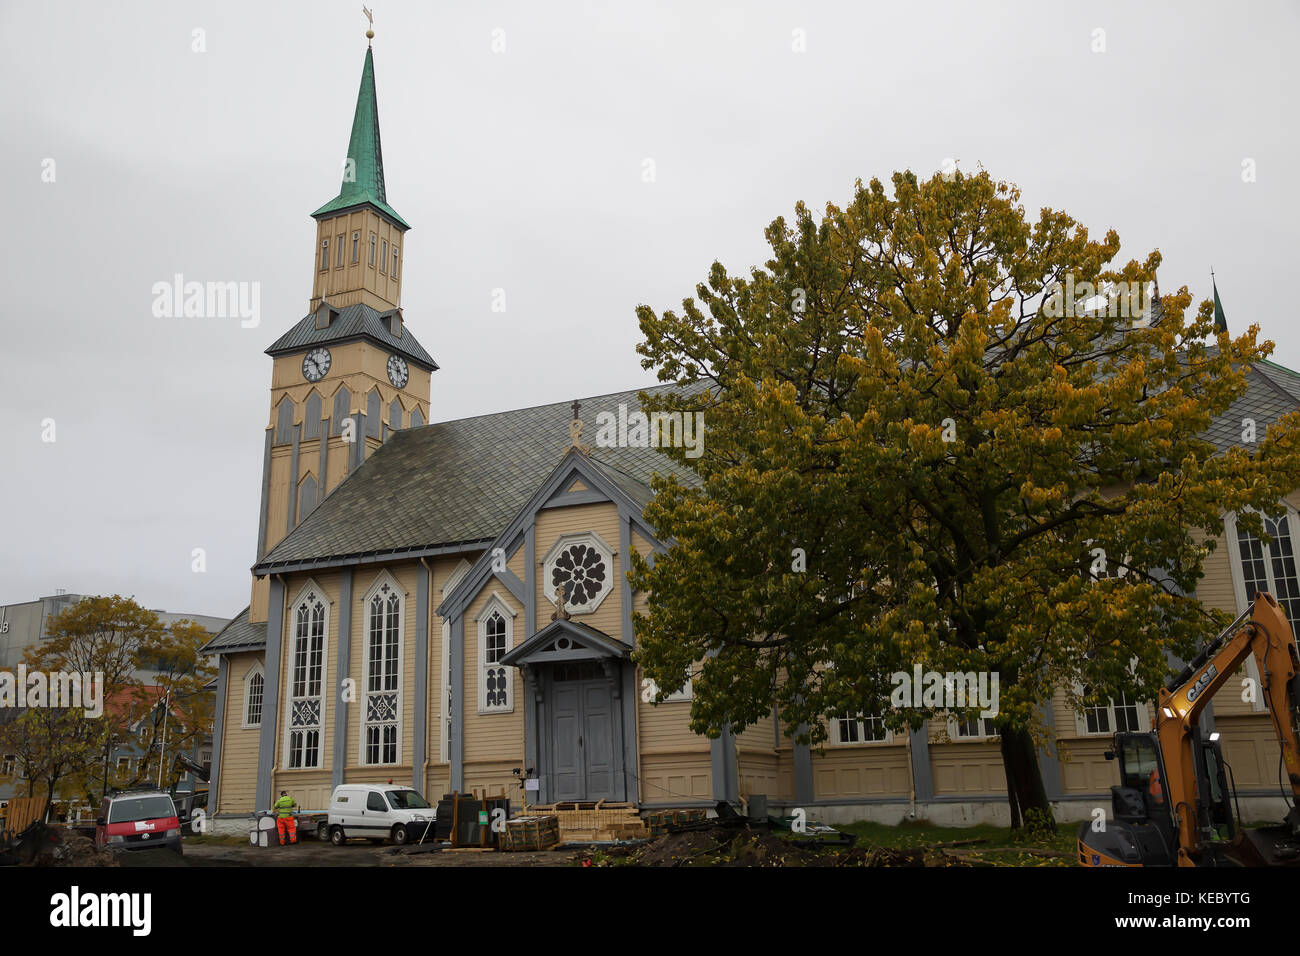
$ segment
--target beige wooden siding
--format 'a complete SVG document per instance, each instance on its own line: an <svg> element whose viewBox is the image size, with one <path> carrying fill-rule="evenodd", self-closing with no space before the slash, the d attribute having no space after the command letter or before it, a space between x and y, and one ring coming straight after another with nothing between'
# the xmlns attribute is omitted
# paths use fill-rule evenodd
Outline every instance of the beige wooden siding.
<svg viewBox="0 0 1300 956"><path fill-rule="evenodd" d="M251 669L262 660L263 654L257 653L229 655L218 780L219 790L214 805L216 813L248 813L255 810L257 769L260 735L260 727L243 729L245 713L245 679ZM274 719L272 688L264 688L263 719Z"/></svg>
<svg viewBox="0 0 1300 956"><path fill-rule="evenodd" d="M425 787L422 793L430 803L435 805L440 797L451 792L449 765L432 766L428 768L425 778Z"/></svg>
<svg viewBox="0 0 1300 956"><path fill-rule="evenodd" d="M636 700L637 736L639 751L640 799L645 802L658 803L670 802L674 799L704 799L712 796L711 767L711 740L690 730L690 701L666 701L656 705L643 700L639 691L644 674L639 667L636 673L637 696Z"/></svg>
<svg viewBox="0 0 1300 956"><path fill-rule="evenodd" d="M737 765L740 795L746 798L754 794L763 794L773 799L779 798L780 784L780 762L778 756L770 747L766 753L743 749L738 746L737 753Z"/></svg>
<svg viewBox="0 0 1300 956"><path fill-rule="evenodd" d="M736 735L737 745L746 749L769 753L775 750L775 724L773 716L766 716L745 728L742 732Z"/></svg>
<svg viewBox="0 0 1300 956"><path fill-rule="evenodd" d="M265 545L268 551L285 537L292 456L292 449L290 445L278 445L273 447L271 454L267 514L266 540Z"/></svg>
<svg viewBox="0 0 1300 956"><path fill-rule="evenodd" d="M1206 556L1203 565L1204 577L1197 583L1196 596L1205 606L1225 611L1235 616L1242 609L1238 604L1232 569L1233 551L1237 545L1221 536L1215 538L1216 548ZM1248 674L1245 664L1213 700L1214 716L1248 715L1256 713L1251 704L1242 701L1240 692L1242 681ZM1194 536L1198 540L1204 540L1204 536L1198 533Z"/></svg>
<svg viewBox="0 0 1300 956"><path fill-rule="evenodd" d="M593 532L601 537L614 553L610 577L613 586L598 608L592 613L572 613L572 619L601 631L616 639L622 640L622 585L627 556L619 554L619 520L616 506L610 502L541 510L536 516L535 552L537 561L542 562L558 539L564 535ZM549 621L553 604L544 592L544 577L540 563L535 578L537 615L539 628Z"/></svg>
<svg viewBox="0 0 1300 956"><path fill-rule="evenodd" d="M1062 792L1066 795L1089 794L1108 794L1111 787L1118 784L1118 774L1116 762L1104 759L1104 752L1110 748L1111 738L1108 734L1063 740L1059 744L1058 757L1061 776Z"/></svg>
<svg viewBox="0 0 1300 956"><path fill-rule="evenodd" d="M273 788L277 797L280 790L285 790L295 799L302 810L309 812L323 812L328 810L332 788L332 778L330 769L310 770L280 771L275 774Z"/></svg>
<svg viewBox="0 0 1300 956"><path fill-rule="evenodd" d="M464 737L465 788L491 786L513 767L520 767L524 758L524 686L517 668L506 668L512 680L512 712L479 714L479 615L494 595L514 612L509 647L516 647L526 638L523 608L500 582L490 578L468 607L464 619L464 667L462 688L465 720Z"/></svg>
<svg viewBox="0 0 1300 956"><path fill-rule="evenodd" d="M703 753L648 753L643 750L640 759L640 774L639 798L642 803L667 804L683 801L708 800L712 798L711 760L710 752L706 749Z"/></svg>
<svg viewBox="0 0 1300 956"><path fill-rule="evenodd" d="M508 560L506 565L508 569L518 577L521 582L527 583L526 549L522 543L519 547Z"/></svg>
<svg viewBox="0 0 1300 956"><path fill-rule="evenodd" d="M818 800L841 798L876 797L907 797L910 792L910 770L906 739L895 737L894 742L847 745L828 745L811 753L814 792Z"/></svg>
<svg viewBox="0 0 1300 956"><path fill-rule="evenodd" d="M776 797L780 789L780 757L775 747L773 718L769 716L761 719L735 736L740 793L744 796L755 793Z"/></svg>
<svg viewBox="0 0 1300 956"><path fill-rule="evenodd" d="M1224 758L1231 768L1238 788L1242 790L1266 790L1272 793L1281 793L1282 780L1279 770L1280 747L1271 720L1266 713L1246 715L1222 716L1218 713L1217 697L1215 727L1219 731Z"/></svg>
<svg viewBox="0 0 1300 956"><path fill-rule="evenodd" d="M930 758L935 796L948 796L1006 794L1006 785L998 739L949 741L946 719L934 718L928 724Z"/></svg>

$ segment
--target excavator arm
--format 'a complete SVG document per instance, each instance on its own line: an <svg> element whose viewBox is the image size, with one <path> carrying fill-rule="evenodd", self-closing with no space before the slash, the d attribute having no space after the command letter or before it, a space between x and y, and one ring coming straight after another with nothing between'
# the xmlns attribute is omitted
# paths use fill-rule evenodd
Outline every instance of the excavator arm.
<svg viewBox="0 0 1300 956"><path fill-rule="evenodd" d="M1165 788L1178 832L1178 865L1193 866L1204 835L1199 831L1197 764L1194 748L1195 730L1203 709L1253 653L1261 679L1260 692L1273 720L1291 790L1293 808L1287 821L1295 834L1300 828L1300 752L1300 738L1296 735L1300 720L1300 659L1287 617L1270 594L1262 592L1255 597L1252 608L1215 639L1192 662L1159 693L1156 728L1166 772Z"/></svg>

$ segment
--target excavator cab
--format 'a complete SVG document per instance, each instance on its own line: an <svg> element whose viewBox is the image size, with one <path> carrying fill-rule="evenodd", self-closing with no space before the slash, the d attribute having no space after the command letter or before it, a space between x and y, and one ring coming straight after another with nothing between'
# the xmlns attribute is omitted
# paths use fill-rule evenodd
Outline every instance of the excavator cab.
<svg viewBox="0 0 1300 956"><path fill-rule="evenodd" d="M1089 821L1079 824L1079 854L1081 864L1089 866L1167 866L1174 862L1175 831L1172 813L1165 795L1165 770L1155 733L1122 732L1115 735L1112 747L1104 756L1119 761L1120 785L1111 787L1111 812L1109 821Z"/></svg>

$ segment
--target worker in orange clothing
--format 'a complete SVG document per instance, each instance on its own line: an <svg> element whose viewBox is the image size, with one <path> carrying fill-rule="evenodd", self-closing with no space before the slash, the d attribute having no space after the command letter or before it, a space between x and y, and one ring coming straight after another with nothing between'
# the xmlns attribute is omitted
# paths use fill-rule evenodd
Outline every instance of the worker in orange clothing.
<svg viewBox="0 0 1300 956"><path fill-rule="evenodd" d="M279 799L275 803L273 807L277 815L277 829L280 846L286 845L286 831L288 835L288 843L297 843L297 827L293 814L297 807L296 801L282 789Z"/></svg>
<svg viewBox="0 0 1300 956"><path fill-rule="evenodd" d="M1149 776L1149 792L1153 803L1159 805L1164 803L1164 795L1162 783L1158 769L1153 769Z"/></svg>

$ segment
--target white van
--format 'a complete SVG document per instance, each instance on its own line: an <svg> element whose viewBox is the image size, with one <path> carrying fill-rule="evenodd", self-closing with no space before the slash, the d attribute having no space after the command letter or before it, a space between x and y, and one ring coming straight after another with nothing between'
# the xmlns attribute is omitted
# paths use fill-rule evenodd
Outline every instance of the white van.
<svg viewBox="0 0 1300 956"><path fill-rule="evenodd" d="M417 791L409 787L391 784L343 784L334 789L329 805L327 825L330 840L336 847L353 838L366 838L377 844L389 840L398 845L419 839L427 828L426 841L434 838L432 824L436 817L436 808L431 807Z"/></svg>

